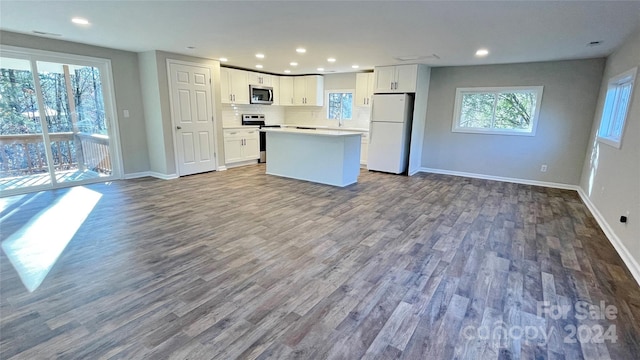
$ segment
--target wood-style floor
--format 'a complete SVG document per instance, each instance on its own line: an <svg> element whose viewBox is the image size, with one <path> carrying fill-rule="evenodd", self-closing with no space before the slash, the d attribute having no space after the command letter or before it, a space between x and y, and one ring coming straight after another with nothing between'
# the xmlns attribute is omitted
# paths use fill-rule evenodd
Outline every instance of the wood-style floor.
<svg viewBox="0 0 640 360"><path fill-rule="evenodd" d="M407 177L363 171L357 185L339 188L264 175L264 167L259 165L165 181L148 178L87 186L103 195L38 289L29 294L4 252L0 260L0 359L55 359L235 359L388 359L637 359L640 352L640 289L575 192L515 184L430 174ZM3 241L70 190L63 189L13 199L1 212ZM580 319L578 311L568 311L566 317L556 316L557 305L573 306L579 301L616 307L615 319ZM58 234L53 228L44 238ZM572 326L581 331L572 335Z"/></svg>

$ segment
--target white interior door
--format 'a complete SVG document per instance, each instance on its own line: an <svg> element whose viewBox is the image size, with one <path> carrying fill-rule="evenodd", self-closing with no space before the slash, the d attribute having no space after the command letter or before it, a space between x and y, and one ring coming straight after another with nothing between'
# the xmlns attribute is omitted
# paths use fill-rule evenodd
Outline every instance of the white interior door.
<svg viewBox="0 0 640 360"><path fill-rule="evenodd" d="M178 163L178 175L182 176L197 173L211 171L216 169L214 153L214 131L212 109L211 73L209 68L174 63L170 63L170 83L172 95L172 107L174 131L176 131L176 155Z"/></svg>

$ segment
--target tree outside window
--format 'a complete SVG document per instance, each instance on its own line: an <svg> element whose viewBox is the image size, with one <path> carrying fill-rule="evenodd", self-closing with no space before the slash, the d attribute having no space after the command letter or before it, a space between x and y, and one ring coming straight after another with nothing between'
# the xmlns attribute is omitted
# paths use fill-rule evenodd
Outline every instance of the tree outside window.
<svg viewBox="0 0 640 360"><path fill-rule="evenodd" d="M328 110L327 119L334 120L348 120L352 119L353 96L353 92L348 92L328 91Z"/></svg>
<svg viewBox="0 0 640 360"><path fill-rule="evenodd" d="M534 135L542 94L542 87L516 88L471 88L457 89L456 96L456 110L454 115L453 132L468 132L519 135Z"/></svg>

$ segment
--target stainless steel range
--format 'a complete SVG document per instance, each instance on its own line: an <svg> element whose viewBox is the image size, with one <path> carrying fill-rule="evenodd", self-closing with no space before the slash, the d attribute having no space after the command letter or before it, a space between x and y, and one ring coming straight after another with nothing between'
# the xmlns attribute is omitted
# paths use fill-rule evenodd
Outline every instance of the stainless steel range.
<svg viewBox="0 0 640 360"><path fill-rule="evenodd" d="M275 127L279 128L281 125L265 125L265 114L242 114L242 126L259 126L260 128L271 127ZM260 156L259 163L266 163L266 135L264 132L260 132L260 146L259 144L260 152Z"/></svg>

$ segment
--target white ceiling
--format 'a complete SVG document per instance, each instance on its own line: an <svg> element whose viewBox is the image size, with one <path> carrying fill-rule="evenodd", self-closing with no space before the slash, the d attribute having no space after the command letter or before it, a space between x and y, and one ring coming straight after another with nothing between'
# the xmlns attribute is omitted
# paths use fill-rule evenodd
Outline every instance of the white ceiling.
<svg viewBox="0 0 640 360"><path fill-rule="evenodd" d="M292 69L292 74L319 73L315 68L324 67L327 71L343 72L354 71L351 66L358 63L360 70L372 69L374 65L401 64L397 57L428 57L410 63L419 62L439 66L507 63L600 57L610 54L640 25L640 1L303 1L23 1L1 0L0 5L0 29L32 34L34 30L62 35L54 38L138 52L153 50L161 50L214 59L226 57L229 65L252 69L258 64L263 64L263 71L282 74L285 69ZM75 16L87 18L91 24L87 26L73 25L69 20ZM474 58L475 51L481 47L489 49L490 53L486 58ZM301 46L307 49L307 54L297 54L295 49ZM592 41L602 41L602 45L591 47L586 45ZM325 60L333 56L338 60L332 65ZM267 55L263 60L255 59L258 52ZM290 61L298 61L299 67L288 66ZM439 58L427 58L435 53Z"/></svg>

